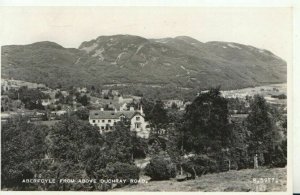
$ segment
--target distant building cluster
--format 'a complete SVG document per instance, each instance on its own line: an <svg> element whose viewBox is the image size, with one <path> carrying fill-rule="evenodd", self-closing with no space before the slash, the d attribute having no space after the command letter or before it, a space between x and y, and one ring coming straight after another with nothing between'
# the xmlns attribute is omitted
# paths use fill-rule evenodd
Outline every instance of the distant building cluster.
<svg viewBox="0 0 300 195"><path fill-rule="evenodd" d="M33 83L19 80L9 79L1 79L1 90L2 92L7 91L11 89L19 89L20 87L35 88L45 88L47 87L43 84Z"/></svg>
<svg viewBox="0 0 300 195"><path fill-rule="evenodd" d="M23 116L27 117L29 121L43 121L60 120L62 116L82 108L89 110L89 114L88 119L91 124L95 125L99 128L99 132L102 133L114 130L117 122L124 121L129 121L131 131L136 131L138 136L148 139L150 131L149 124L145 119L145 115L142 106L135 108L134 106L138 105L142 97L128 95L126 96L121 94L116 90L109 90L103 89L100 93L100 97L93 96L86 87L79 87L68 90L54 89L49 88L42 84L39 84L16 80L2 79L1 84L2 92L1 96L2 104L1 122L5 122L12 118L19 116ZM45 98L39 99L41 106L45 109L30 110L26 109L19 97L15 100L10 98L7 94L11 91L18 91L21 87L25 87L28 89L36 89L45 94ZM85 95L89 102L85 106L78 102L78 97L83 97Z"/></svg>

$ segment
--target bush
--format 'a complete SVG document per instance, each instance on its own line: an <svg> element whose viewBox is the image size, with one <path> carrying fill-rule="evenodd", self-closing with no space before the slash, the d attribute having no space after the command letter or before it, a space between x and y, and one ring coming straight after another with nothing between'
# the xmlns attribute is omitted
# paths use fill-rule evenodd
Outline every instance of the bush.
<svg viewBox="0 0 300 195"><path fill-rule="evenodd" d="M270 96L273 98L282 99L287 99L287 96L285 94L282 94L278 95L274 95Z"/></svg>
<svg viewBox="0 0 300 195"><path fill-rule="evenodd" d="M89 116L89 110L86 108L79 108L75 113L75 115L77 115L79 119L84 120L88 120Z"/></svg>
<svg viewBox="0 0 300 195"><path fill-rule="evenodd" d="M176 169L174 164L168 159L164 157L160 156L155 156L157 157L152 158L149 164L146 166L145 171L145 175L149 176L153 180L167 180L176 176Z"/></svg>
<svg viewBox="0 0 300 195"><path fill-rule="evenodd" d="M115 163L109 163L106 168L105 171L107 173L105 173L108 179L117 179L126 180L126 182L124 183L118 183L117 187L121 187L124 185L125 185L129 184L131 179L134 180L138 180L139 178L140 169L137 166L125 163L117 162Z"/></svg>
<svg viewBox="0 0 300 195"><path fill-rule="evenodd" d="M194 174L194 169L198 176L200 176L207 173L212 173L217 172L219 171L217 161L205 155L197 155L188 159L182 164L183 170L188 172L192 174Z"/></svg>
<svg viewBox="0 0 300 195"><path fill-rule="evenodd" d="M287 140L283 140L281 144L275 147L272 152L271 158L270 167L285 167L287 164Z"/></svg>

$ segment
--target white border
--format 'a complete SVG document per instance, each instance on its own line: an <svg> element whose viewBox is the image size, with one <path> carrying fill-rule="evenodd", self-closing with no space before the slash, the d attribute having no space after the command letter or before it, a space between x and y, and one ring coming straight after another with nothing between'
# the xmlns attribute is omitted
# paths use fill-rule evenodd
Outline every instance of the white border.
<svg viewBox="0 0 300 195"><path fill-rule="evenodd" d="M298 0L39 0L1 0L0 3L1 6L181 6L185 7L194 6L201 6L234 7L248 6L257 7L292 7L294 1Z"/></svg>
<svg viewBox="0 0 300 195"><path fill-rule="evenodd" d="M294 191L300 193L300 155L295 152L300 150L300 133L296 133L296 129L300 129L300 93L299 89L300 83L299 77L300 73L300 67L295 65L299 63L300 57L296 51L299 53L300 45L300 26L299 22L300 16L300 2L296 0L213 0L172 0L149 0L145 1L137 0L104 0L100 1L94 0L47 0L42 1L32 0L0 0L0 6L157 6L180 7L192 7L196 6L207 7L294 7L294 13L294 65L292 69L292 65L288 67L288 87L289 85L288 94L289 99L288 106L288 114L289 118L288 127L289 130L288 135L288 186L287 184L288 191L285 193L278 192L262 193L263 194L292 194L293 185L292 182L292 175L294 176L293 181L298 183L294 185ZM1 191L0 194L39 194L42 192L9 192ZM83 192L43 192L43 194L68 194L81 193ZM108 192L114 194L139 194L142 192ZM196 192L192 194L208 194L224 194L217 192ZM155 192L145 192L142 194L152 194ZM183 192L177 192L175 194L186 194ZM88 192L91 193L105 193L103 192ZM250 194L248 193L234 193L237 194ZM261 194L259 193L251 192L251 194ZM167 194L173 194L175 192L170 193L164 192ZM294 173L292 173L292 166L294 169ZM295 163L293 167L293 158ZM226 194L233 194L230 192ZM294 147L294 154L293 151L293 145Z"/></svg>

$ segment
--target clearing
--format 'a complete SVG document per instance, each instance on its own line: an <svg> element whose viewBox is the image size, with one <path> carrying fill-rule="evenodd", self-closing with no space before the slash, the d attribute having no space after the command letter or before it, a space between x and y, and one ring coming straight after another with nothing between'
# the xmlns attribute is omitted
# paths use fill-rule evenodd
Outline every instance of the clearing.
<svg viewBox="0 0 300 195"><path fill-rule="evenodd" d="M264 168L256 169L233 170L226 172L219 173L209 174L199 177L194 180L190 180L179 182L174 179L162 181L149 181L149 177L143 176L140 178L148 180L148 183L142 183L135 185L131 185L120 188L113 189L113 191L191 191L214 192L246 192L250 191L254 192L259 191L266 191L270 192L281 191L286 191L287 180L286 173L286 168L274 168L270 169Z"/></svg>

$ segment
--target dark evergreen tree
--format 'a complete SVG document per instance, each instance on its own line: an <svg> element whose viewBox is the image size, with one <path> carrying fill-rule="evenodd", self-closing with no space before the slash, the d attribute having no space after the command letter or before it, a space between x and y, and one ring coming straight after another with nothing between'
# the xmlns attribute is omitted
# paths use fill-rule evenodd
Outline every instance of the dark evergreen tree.
<svg viewBox="0 0 300 195"><path fill-rule="evenodd" d="M270 108L263 97L256 94L250 105L250 111L249 115L246 120L247 124L247 127L250 132L249 141L249 149L250 155L254 156L257 154L259 158L259 165L270 165L272 161L272 155L273 157L272 151L274 150L276 137L278 136L275 130L274 122L270 110Z"/></svg>
<svg viewBox="0 0 300 195"><path fill-rule="evenodd" d="M150 123L152 127L151 134L152 132L152 135L156 136L158 135L160 130L163 129L165 129L167 124L168 124L168 119L167 112L164 108L164 105L162 101L160 100L156 100L155 102L145 99L143 99L141 103L145 112L146 118Z"/></svg>
<svg viewBox="0 0 300 195"><path fill-rule="evenodd" d="M228 115L227 100L221 96L219 88L214 88L207 93L201 94L194 100L192 104L187 107L185 115L184 132L184 138L183 145L185 150L190 151L196 151L197 153L220 152L222 148L226 148L229 147L230 139L231 135L231 131L228 124Z"/></svg>
<svg viewBox="0 0 300 195"><path fill-rule="evenodd" d="M79 96L77 100L79 100L77 101L83 105L83 106L87 106L89 103L89 97L88 99L87 95L82 95L84 96Z"/></svg>

